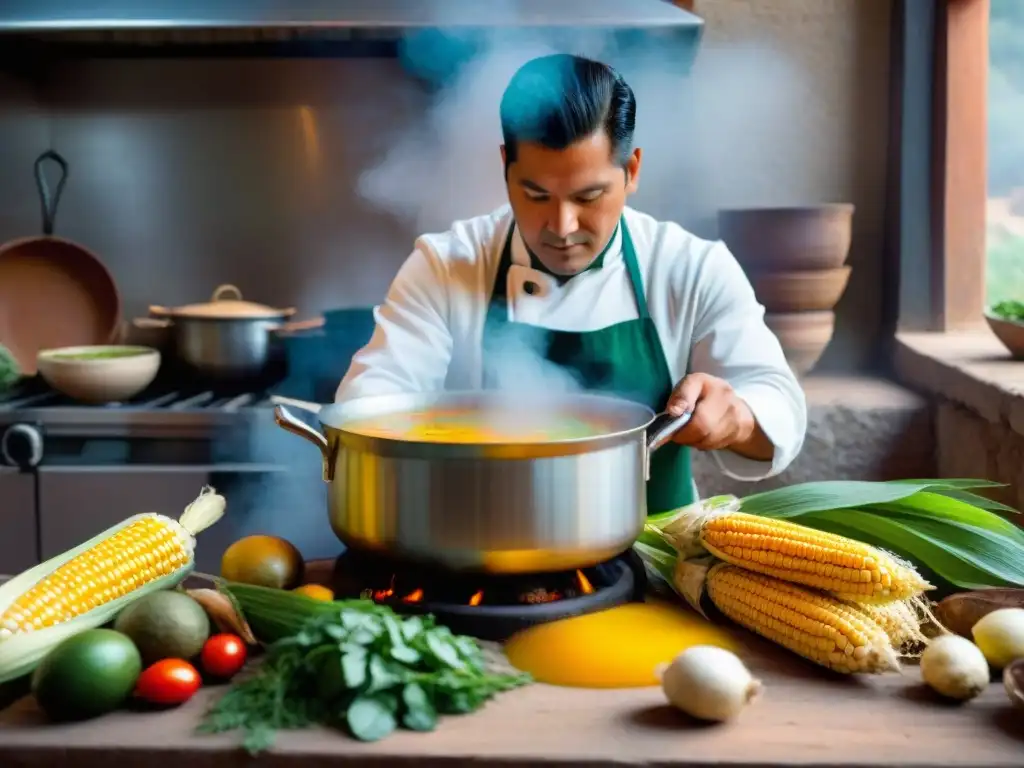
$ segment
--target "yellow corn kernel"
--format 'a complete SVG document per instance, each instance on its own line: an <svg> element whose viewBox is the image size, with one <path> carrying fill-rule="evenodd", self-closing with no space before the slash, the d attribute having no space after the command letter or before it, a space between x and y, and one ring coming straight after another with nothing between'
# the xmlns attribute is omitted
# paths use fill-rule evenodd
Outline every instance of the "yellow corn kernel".
<svg viewBox="0 0 1024 768"><path fill-rule="evenodd" d="M928 615L927 609L920 600L908 599L882 604L850 604L854 608L859 610L875 621L887 634L893 647L903 655L912 655L928 643L928 638L922 631L921 624Z"/></svg>
<svg viewBox="0 0 1024 768"><path fill-rule="evenodd" d="M820 531L784 520L770 519L739 512L710 517L701 527L700 540L705 549L720 560L766 575L829 592L845 600L868 603L881 603L915 597L932 587L913 567L874 547L846 537Z"/></svg>
<svg viewBox="0 0 1024 768"><path fill-rule="evenodd" d="M176 521L156 514L149 514L139 518L60 566L18 596L0 615L0 641L20 632L29 632L60 624L123 596L161 577L173 572L191 561L193 541L190 534Z"/></svg>
<svg viewBox="0 0 1024 768"><path fill-rule="evenodd" d="M840 673L878 673L900 668L898 659L884 630L867 615L831 596L721 562L706 572L704 587L713 605L729 619L807 659Z"/></svg>

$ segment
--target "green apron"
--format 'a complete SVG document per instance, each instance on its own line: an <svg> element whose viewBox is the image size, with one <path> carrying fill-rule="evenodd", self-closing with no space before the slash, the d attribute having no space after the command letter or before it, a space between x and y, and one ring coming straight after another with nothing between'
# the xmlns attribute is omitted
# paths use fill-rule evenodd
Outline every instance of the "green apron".
<svg viewBox="0 0 1024 768"><path fill-rule="evenodd" d="M484 387L489 388L493 384L488 377L488 358L501 355L501 341L511 332L522 338L533 349L540 349L549 361L570 372L586 390L611 394L644 404L658 413L662 412L675 385L654 323L650 316L632 240L623 217L621 222L623 259L629 276L639 315L638 319L621 322L599 330L584 332L551 330L508 320L507 276L512 263L512 239L515 227L511 226L500 258L484 331ZM691 468L689 448L670 442L652 454L647 494L647 514L655 514L688 505L696 500Z"/></svg>

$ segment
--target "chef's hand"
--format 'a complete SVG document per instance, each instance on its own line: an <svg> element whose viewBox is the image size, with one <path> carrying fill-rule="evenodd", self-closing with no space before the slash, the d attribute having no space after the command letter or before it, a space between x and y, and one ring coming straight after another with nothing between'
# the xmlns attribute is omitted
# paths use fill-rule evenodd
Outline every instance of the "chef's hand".
<svg viewBox="0 0 1024 768"><path fill-rule="evenodd" d="M727 381L707 374L694 373L688 375L676 386L666 406L666 411L673 416L680 416L686 411L692 411L692 418L672 437L675 442L704 451L728 449L747 458L760 461L771 461L774 455L774 446L761 429L748 405L735 392Z"/></svg>

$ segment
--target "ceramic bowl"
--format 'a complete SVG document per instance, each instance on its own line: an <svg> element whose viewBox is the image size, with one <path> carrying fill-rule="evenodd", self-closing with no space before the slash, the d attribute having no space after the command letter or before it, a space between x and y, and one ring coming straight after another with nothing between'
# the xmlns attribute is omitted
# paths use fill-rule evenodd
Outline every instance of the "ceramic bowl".
<svg viewBox="0 0 1024 768"><path fill-rule="evenodd" d="M1024 323L1003 319L986 312L985 319L993 333L1006 348L1014 359L1024 359Z"/></svg>
<svg viewBox="0 0 1024 768"><path fill-rule="evenodd" d="M845 263L851 245L854 208L853 204L824 204L785 208L724 209L718 214L719 235L743 267L750 272L838 269Z"/></svg>
<svg viewBox="0 0 1024 768"><path fill-rule="evenodd" d="M765 313L765 322L778 338L792 370L798 376L803 376L810 372L818 362L834 333L835 315L833 311L816 311L818 312Z"/></svg>
<svg viewBox="0 0 1024 768"><path fill-rule="evenodd" d="M155 378L161 365L161 356L158 350L143 346L111 345L96 345L49 349L38 352L37 365L39 374L49 386L75 400L93 404L125 401L142 392Z"/></svg>
<svg viewBox="0 0 1024 768"><path fill-rule="evenodd" d="M833 269L791 271L756 273L749 277L758 299L769 313L780 313L833 310L847 287L851 272L851 267L844 266Z"/></svg>

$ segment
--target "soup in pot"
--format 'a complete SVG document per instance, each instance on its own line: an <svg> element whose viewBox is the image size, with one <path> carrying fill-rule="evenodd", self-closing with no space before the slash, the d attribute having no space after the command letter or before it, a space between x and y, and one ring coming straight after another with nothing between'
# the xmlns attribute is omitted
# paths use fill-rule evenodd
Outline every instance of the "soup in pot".
<svg viewBox="0 0 1024 768"><path fill-rule="evenodd" d="M599 419L585 419L578 416L545 414L541 415L515 414L507 412L490 413L468 410L431 410L397 413L356 420L344 424L344 430L351 433L372 437L418 442L483 444L506 443L530 443L587 438L607 433L609 425L600 423Z"/></svg>

